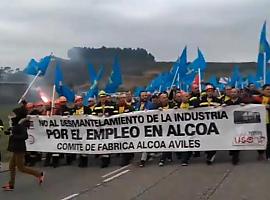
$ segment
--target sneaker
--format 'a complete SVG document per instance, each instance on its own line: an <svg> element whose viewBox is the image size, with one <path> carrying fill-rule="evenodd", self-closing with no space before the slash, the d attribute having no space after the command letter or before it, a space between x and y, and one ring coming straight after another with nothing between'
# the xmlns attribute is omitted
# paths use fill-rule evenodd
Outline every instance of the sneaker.
<svg viewBox="0 0 270 200"><path fill-rule="evenodd" d="M209 165L213 164L212 163L210 160L206 160L206 164Z"/></svg>
<svg viewBox="0 0 270 200"><path fill-rule="evenodd" d="M210 159L211 162L213 163L215 160L215 153Z"/></svg>
<svg viewBox="0 0 270 200"><path fill-rule="evenodd" d="M45 172L41 172L40 176L38 178L38 183L41 185L44 181L45 176Z"/></svg>
<svg viewBox="0 0 270 200"><path fill-rule="evenodd" d="M13 191L14 190L14 186L11 186L9 183L7 184L2 187L4 191Z"/></svg>
<svg viewBox="0 0 270 200"><path fill-rule="evenodd" d="M140 165L139 163L139 167L144 167L145 165L145 161L141 160Z"/></svg>
<svg viewBox="0 0 270 200"><path fill-rule="evenodd" d="M188 163L186 162L184 162L180 165L183 166L188 166Z"/></svg>
<svg viewBox="0 0 270 200"><path fill-rule="evenodd" d="M207 160L206 161L207 165L209 165L213 164L213 163L215 160L215 154L210 157L207 156Z"/></svg>
<svg viewBox="0 0 270 200"><path fill-rule="evenodd" d="M160 167L164 166L164 162L160 161L159 164Z"/></svg>

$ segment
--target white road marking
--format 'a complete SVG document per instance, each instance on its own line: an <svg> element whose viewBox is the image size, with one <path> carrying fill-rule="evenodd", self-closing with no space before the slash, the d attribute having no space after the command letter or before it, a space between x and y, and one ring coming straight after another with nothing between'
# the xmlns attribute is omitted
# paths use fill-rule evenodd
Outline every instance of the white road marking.
<svg viewBox="0 0 270 200"><path fill-rule="evenodd" d="M131 164L124 166L120 168L106 174L100 177L105 178L116 173L118 173L118 172L123 170L129 167L130 165Z"/></svg>
<svg viewBox="0 0 270 200"><path fill-rule="evenodd" d="M73 194L69 196L62 199L60 200L68 200L73 198L79 195L80 194L76 193L74 194Z"/></svg>
<svg viewBox="0 0 270 200"><path fill-rule="evenodd" d="M129 169L124 171L123 171L111 177L104 180L103 179L103 183L106 183L116 178L125 174L129 172L130 170Z"/></svg>
<svg viewBox="0 0 270 200"><path fill-rule="evenodd" d="M132 164L128 164L130 165L127 165L118 169L117 169L102 176L100 177L104 178L108 177L114 174L115 174L115 175L102 181L101 183L96 184L96 187L98 187L112 180L129 172L130 170L128 169L124 171L123 172L122 170L123 170L129 167ZM69 196L62 199L60 200L69 200L75 197L80 195L80 193L76 193L74 194L73 194ZM120 170L121 171L122 171L121 173ZM118 173L119 171L120 173ZM119 174L116 174L117 173Z"/></svg>

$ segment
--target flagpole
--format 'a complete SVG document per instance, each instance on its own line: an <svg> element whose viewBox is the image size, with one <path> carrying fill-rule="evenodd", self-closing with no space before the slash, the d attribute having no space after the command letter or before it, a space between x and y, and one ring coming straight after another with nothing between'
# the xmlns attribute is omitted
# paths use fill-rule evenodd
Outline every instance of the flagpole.
<svg viewBox="0 0 270 200"><path fill-rule="evenodd" d="M201 93L202 92L201 81L201 70L202 69L198 68L199 82L199 92Z"/></svg>
<svg viewBox="0 0 270 200"><path fill-rule="evenodd" d="M55 97L55 92L56 88L55 83L53 86L53 90L51 104L51 108L50 115L51 117L53 115L53 111L55 106L55 99L54 101Z"/></svg>
<svg viewBox="0 0 270 200"><path fill-rule="evenodd" d="M39 75L41 74L41 70L40 69L34 78L31 82L26 90L19 100L18 103L19 105L22 101L24 97L25 99L25 97L32 86L36 80Z"/></svg>
<svg viewBox="0 0 270 200"><path fill-rule="evenodd" d="M170 87L170 89L171 89L175 81L175 80L178 73L179 67L178 65L176 72L174 76L173 81Z"/></svg>
<svg viewBox="0 0 270 200"><path fill-rule="evenodd" d="M264 51L263 56L263 84L266 84L266 54Z"/></svg>
<svg viewBox="0 0 270 200"><path fill-rule="evenodd" d="M178 78L177 76L178 84L179 89L180 87L180 74L178 72Z"/></svg>

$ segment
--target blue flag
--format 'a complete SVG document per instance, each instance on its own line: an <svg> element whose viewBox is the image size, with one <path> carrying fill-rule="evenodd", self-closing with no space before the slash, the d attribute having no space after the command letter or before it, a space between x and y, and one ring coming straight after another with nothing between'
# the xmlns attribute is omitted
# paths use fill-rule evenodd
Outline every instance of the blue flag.
<svg viewBox="0 0 270 200"><path fill-rule="evenodd" d="M247 76L248 84L252 83L256 85L256 87L260 87L261 85L261 81L258 79L257 78L255 75L251 74L250 74Z"/></svg>
<svg viewBox="0 0 270 200"><path fill-rule="evenodd" d="M142 90L143 91L146 89L143 87L136 87L134 90L134 95L135 97L139 97Z"/></svg>
<svg viewBox="0 0 270 200"><path fill-rule="evenodd" d="M257 60L257 79L261 79L261 80L263 79L264 67L265 57L264 53L261 53L259 52Z"/></svg>
<svg viewBox="0 0 270 200"><path fill-rule="evenodd" d="M266 76L266 84L270 84L270 71L267 71Z"/></svg>
<svg viewBox="0 0 270 200"><path fill-rule="evenodd" d="M236 88L240 88L242 84L242 82L243 80L239 70L239 67L237 66L235 66L232 73L230 84L231 86L235 86Z"/></svg>
<svg viewBox="0 0 270 200"><path fill-rule="evenodd" d="M88 71L90 79L90 83L92 84L96 79L97 75L93 65L92 64L88 64L87 67L88 67Z"/></svg>
<svg viewBox="0 0 270 200"><path fill-rule="evenodd" d="M182 76L187 72L187 48L186 45L181 54L181 55L176 61L173 65L167 77L166 78L168 79L169 83L169 88L172 85L178 85L180 81ZM180 78L176 80L176 79L174 80L175 77L180 77ZM175 83L172 82L175 81Z"/></svg>
<svg viewBox="0 0 270 200"><path fill-rule="evenodd" d="M74 92L68 87L67 86L63 84L63 77L59 62L57 62L55 70L55 84L56 92L57 92L59 96L65 96L69 102L74 102L75 96Z"/></svg>
<svg viewBox="0 0 270 200"><path fill-rule="evenodd" d="M195 71L198 71L199 67L201 71L204 71L206 67L206 62L202 53L198 47L198 57L193 61L192 66Z"/></svg>
<svg viewBox="0 0 270 200"><path fill-rule="evenodd" d="M267 63L270 59L270 47L266 37L266 22L264 22L261 32L260 37L259 50L257 62L257 78L259 79L263 79L264 67L265 62Z"/></svg>
<svg viewBox="0 0 270 200"><path fill-rule="evenodd" d="M180 71L180 74L184 72L187 69L185 68L187 64L187 49L186 45L181 54L181 55L176 61L173 65L170 71L171 74L174 75L175 75L175 74L177 71L178 68L178 74Z"/></svg>
<svg viewBox="0 0 270 200"><path fill-rule="evenodd" d="M102 80L101 79L104 74L105 70L104 66L100 66L100 68L98 72L95 80L100 81L98 80Z"/></svg>
<svg viewBox="0 0 270 200"><path fill-rule="evenodd" d="M214 75L213 75L209 78L208 82L212 84L214 87L218 87L219 85L218 80L217 82L217 77Z"/></svg>
<svg viewBox="0 0 270 200"><path fill-rule="evenodd" d="M186 70L186 72L182 76L182 80L185 84L190 85L193 81L195 77L198 73L199 68L201 71L201 78L203 79L205 68L206 70L206 62L202 53L198 47L198 55L196 59L191 63L187 65Z"/></svg>
<svg viewBox="0 0 270 200"><path fill-rule="evenodd" d="M95 79L92 84L90 88L86 93L84 97L83 103L85 106L88 105L88 99L91 97L96 97L98 94L98 81L101 80L102 77L104 73L105 68L103 67L105 66L101 66L95 78Z"/></svg>
<svg viewBox="0 0 270 200"><path fill-rule="evenodd" d="M113 65L111 74L108 82L105 88L105 91L108 93L115 93L120 85L122 84L122 80L121 69L118 56L116 56L114 60L114 64Z"/></svg>
<svg viewBox="0 0 270 200"><path fill-rule="evenodd" d="M45 74L47 69L50 63L52 56L47 56L43 58L38 62L34 59L31 59L27 66L26 67L23 71L23 72L27 74L36 76L39 72L40 71L39 77L40 76L46 75Z"/></svg>

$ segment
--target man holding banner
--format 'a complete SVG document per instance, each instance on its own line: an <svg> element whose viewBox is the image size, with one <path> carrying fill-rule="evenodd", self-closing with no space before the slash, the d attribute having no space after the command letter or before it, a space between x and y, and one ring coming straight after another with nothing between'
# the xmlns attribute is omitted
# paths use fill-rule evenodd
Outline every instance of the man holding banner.
<svg viewBox="0 0 270 200"><path fill-rule="evenodd" d="M88 107L84 106L83 105L83 100L82 96L76 96L75 99L75 105L73 111L70 111L74 114L72 115L83 115L90 114L90 109ZM81 167L87 167L88 165L88 155L86 154L80 154L79 157L79 162L78 166ZM76 156L75 154L67 154L67 163L72 162Z"/></svg>
<svg viewBox="0 0 270 200"><path fill-rule="evenodd" d="M205 88L206 92L206 95L201 98L200 107L216 107L221 105L221 101L216 97L215 96L215 91L214 87L210 84L208 86L207 84ZM214 162L216 154L216 151L206 151L206 155L207 155L206 159L206 163L209 165L210 165Z"/></svg>
<svg viewBox="0 0 270 200"><path fill-rule="evenodd" d="M200 102L199 98L195 96L191 97L191 95L185 92L182 92L181 95L181 104L179 106L180 109L188 110L191 109L198 107ZM178 156L182 159L182 166L187 166L189 163L190 158L192 154L192 151L188 151L186 152L180 152L176 153L181 155L182 156ZM200 155L200 152L198 151L196 151L197 155Z"/></svg>
<svg viewBox="0 0 270 200"><path fill-rule="evenodd" d="M99 92L98 97L99 97L98 101L99 101L95 107L92 113L92 115L95 115L101 117L108 117L114 114L114 106L110 104L107 100L107 96L106 92L102 90L102 91ZM105 168L109 166L110 162L110 154L102 154L101 157L101 168Z"/></svg>
<svg viewBox="0 0 270 200"><path fill-rule="evenodd" d="M160 107L158 109L161 111L173 108L174 106L174 104L169 102L168 93L166 92L162 92L164 93L160 93L159 96ZM159 166L164 166L166 159L168 162L172 162L172 152L162 152L161 157L159 162Z"/></svg>
<svg viewBox="0 0 270 200"><path fill-rule="evenodd" d="M239 97L240 93L239 95L239 90L236 88L230 88L230 92L228 93L227 94L225 98L224 105L228 106L233 105L245 105L242 102L241 98ZM232 157L232 163L233 165L237 165L239 162L239 158L240 150L230 150L230 154ZM226 98L227 96L227 100Z"/></svg>
<svg viewBox="0 0 270 200"><path fill-rule="evenodd" d="M134 109L131 105L127 103L126 98L126 94L123 93L118 96L118 102L114 111L115 114L119 114L128 113L134 111ZM124 166L129 164L130 162L134 157L134 153L124 153L122 154L121 155L121 159L120 166Z"/></svg>
<svg viewBox="0 0 270 200"><path fill-rule="evenodd" d="M156 108L154 104L148 100L148 95L146 91L141 91L140 96L140 98L139 102L137 102L135 106L134 105L136 111L141 111L154 110ZM142 154L140 164L139 166L142 167L144 167L147 159L150 157L150 156L151 155L146 152L142 152Z"/></svg>

